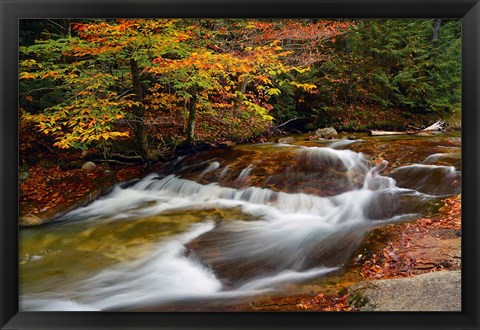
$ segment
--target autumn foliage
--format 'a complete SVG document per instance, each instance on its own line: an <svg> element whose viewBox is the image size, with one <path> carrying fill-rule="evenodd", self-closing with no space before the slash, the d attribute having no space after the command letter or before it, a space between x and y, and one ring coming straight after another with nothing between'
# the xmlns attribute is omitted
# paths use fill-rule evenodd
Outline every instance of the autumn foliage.
<svg viewBox="0 0 480 330"><path fill-rule="evenodd" d="M58 166L52 167L41 163L34 166L29 169L29 179L21 183L19 187L21 192L20 205L23 214L31 213L35 215L46 212L60 204L71 204L78 201L92 190L95 186L95 179L105 175L102 169L96 171L88 172L80 169L65 171Z"/></svg>
<svg viewBox="0 0 480 330"><path fill-rule="evenodd" d="M143 142L136 147L144 158L161 145L177 144L183 140L241 140L262 134L272 124L272 98L276 98L286 89L314 93L318 86L301 78L311 70L308 65L321 59L323 43L346 31L352 23L327 21L261 20L210 20L206 19L186 20L164 19L119 19L115 20L87 20L71 21L68 34L35 40L33 44L21 47L20 77L22 93L21 104L25 114L21 120L34 123L38 132L55 138L52 146L65 149L101 148L107 155L113 141L135 139ZM217 133L227 130L234 132L233 137L221 136Z"/></svg>

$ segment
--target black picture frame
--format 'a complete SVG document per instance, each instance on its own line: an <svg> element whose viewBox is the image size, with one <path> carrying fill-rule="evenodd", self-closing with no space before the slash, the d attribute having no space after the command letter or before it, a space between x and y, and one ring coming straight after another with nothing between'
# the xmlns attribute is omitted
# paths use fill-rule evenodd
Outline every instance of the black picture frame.
<svg viewBox="0 0 480 330"><path fill-rule="evenodd" d="M480 83L480 5L478 0L261 0L167 0L159 1L151 0L129 1L59 0L0 0L1 22L0 50L1 54L0 127L1 138L0 151L1 166L0 171L0 237L1 246L0 273L0 329L153 329L201 328L206 329L362 329L385 328L420 329L427 328L450 329L479 329L479 215L480 105L479 101ZM18 303L18 117L17 105L18 97L18 19L23 18L68 18L162 17L259 18L273 17L286 18L303 17L338 18L462 18L462 64L463 68L462 93L462 161L462 312L342 313L338 312L318 313L245 313L136 313L86 312L18 312Z"/></svg>

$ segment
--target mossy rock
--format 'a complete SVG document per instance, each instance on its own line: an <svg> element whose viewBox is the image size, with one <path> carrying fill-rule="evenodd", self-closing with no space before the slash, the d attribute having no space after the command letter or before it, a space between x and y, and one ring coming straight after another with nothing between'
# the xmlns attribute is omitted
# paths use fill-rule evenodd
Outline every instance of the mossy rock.
<svg viewBox="0 0 480 330"><path fill-rule="evenodd" d="M348 298L348 301L349 305L356 308L360 308L365 306L369 301L369 299L361 294L360 292L356 292Z"/></svg>

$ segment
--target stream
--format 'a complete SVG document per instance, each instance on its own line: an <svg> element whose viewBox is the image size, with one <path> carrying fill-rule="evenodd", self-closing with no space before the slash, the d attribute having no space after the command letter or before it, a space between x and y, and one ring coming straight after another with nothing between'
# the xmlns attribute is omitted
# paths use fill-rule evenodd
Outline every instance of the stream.
<svg viewBox="0 0 480 330"><path fill-rule="evenodd" d="M295 135L296 142L290 144L268 143L238 146L230 150L214 150L179 158L163 165L145 177L116 185L110 193L84 207L78 208L51 224L35 228L21 228L19 233L20 311L185 311L198 310L213 311L268 295L294 295L312 289L321 290L321 279L332 278L340 282L351 257L371 230L390 223L411 220L435 211L442 198L461 193L461 159L460 132L449 132L431 137L408 136L376 137L358 134L334 141L307 141L307 135Z"/></svg>

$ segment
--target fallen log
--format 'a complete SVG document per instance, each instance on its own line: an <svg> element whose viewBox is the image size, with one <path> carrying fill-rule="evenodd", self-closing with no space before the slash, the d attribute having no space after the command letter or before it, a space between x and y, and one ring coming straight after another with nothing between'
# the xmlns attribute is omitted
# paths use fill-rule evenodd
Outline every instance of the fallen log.
<svg viewBox="0 0 480 330"><path fill-rule="evenodd" d="M369 132L370 137L371 136L387 136L400 135L404 135L411 134L407 132L393 131L385 131L377 130L373 130Z"/></svg>
<svg viewBox="0 0 480 330"><path fill-rule="evenodd" d="M118 164L128 166L132 166L139 165L139 163L137 162L126 162L113 159L98 159L94 161L100 162L104 162Z"/></svg>
<svg viewBox="0 0 480 330"><path fill-rule="evenodd" d="M422 130L425 131L437 131L444 130L445 121L444 123L442 120L438 120L438 121L428 127Z"/></svg>
<svg viewBox="0 0 480 330"><path fill-rule="evenodd" d="M439 120L438 121L431 125L421 130L420 129L416 130L400 131L391 131L375 130L371 130L369 133L370 136L383 136L406 135L410 135L429 136L433 134L439 133L439 131L443 131L445 123L443 121Z"/></svg>
<svg viewBox="0 0 480 330"><path fill-rule="evenodd" d="M85 151L81 153L84 160L94 161L111 162L111 163L128 164L138 165L143 163L141 156L135 154L129 153L109 153L105 154L100 151Z"/></svg>

